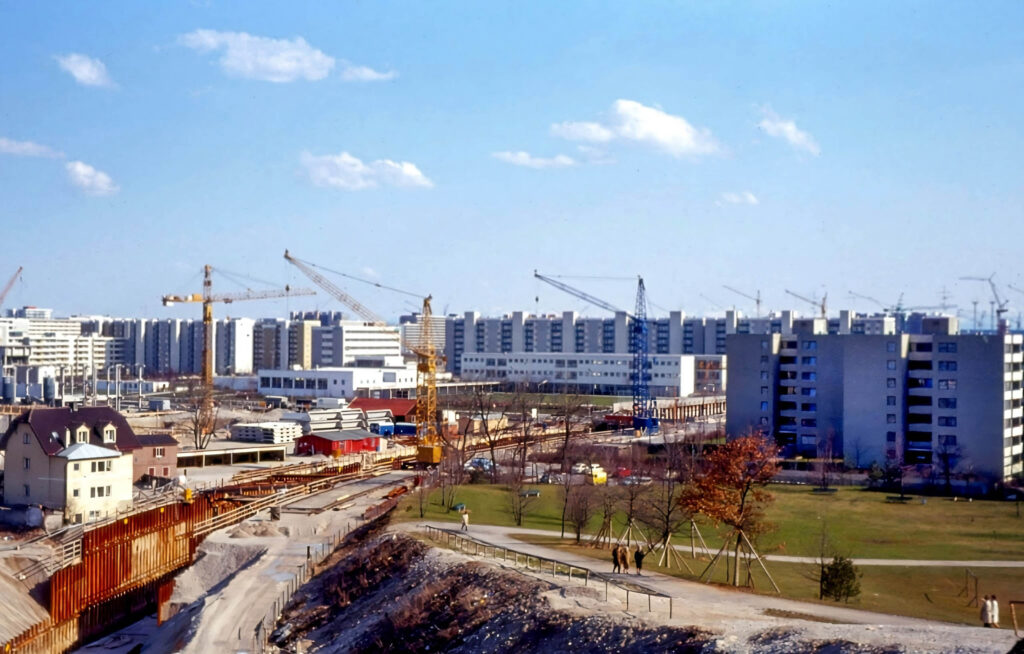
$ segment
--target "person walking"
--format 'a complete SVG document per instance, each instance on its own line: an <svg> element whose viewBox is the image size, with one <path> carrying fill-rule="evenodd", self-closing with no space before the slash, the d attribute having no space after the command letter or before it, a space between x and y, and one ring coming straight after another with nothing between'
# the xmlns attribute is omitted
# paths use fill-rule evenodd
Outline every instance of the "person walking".
<svg viewBox="0 0 1024 654"><path fill-rule="evenodd" d="M616 544L612 546L611 552L613 567L612 574L620 572L619 553L620 546Z"/></svg>
<svg viewBox="0 0 1024 654"><path fill-rule="evenodd" d="M993 593L990 598L990 607L989 611L990 615L989 617L992 628L1000 628L999 623L999 606L997 598Z"/></svg>
<svg viewBox="0 0 1024 654"><path fill-rule="evenodd" d="M620 572L628 574L629 570L629 558L628 553L629 551L627 546L620 546L618 550L618 559L620 568Z"/></svg>
<svg viewBox="0 0 1024 654"><path fill-rule="evenodd" d="M980 605L980 619L984 627L991 627L992 625L990 613L991 611L990 597L986 595Z"/></svg>
<svg viewBox="0 0 1024 654"><path fill-rule="evenodd" d="M640 545L638 544L634 553L634 560L636 568L637 576L641 575L642 564L644 559L645 555Z"/></svg>
<svg viewBox="0 0 1024 654"><path fill-rule="evenodd" d="M469 509L464 508L460 511L462 523L461 527L461 531L468 531L469 519Z"/></svg>

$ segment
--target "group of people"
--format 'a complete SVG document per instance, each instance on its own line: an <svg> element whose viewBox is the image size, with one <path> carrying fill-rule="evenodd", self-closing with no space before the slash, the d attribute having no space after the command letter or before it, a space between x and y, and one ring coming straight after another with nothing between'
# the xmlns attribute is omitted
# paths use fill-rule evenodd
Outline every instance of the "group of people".
<svg viewBox="0 0 1024 654"><path fill-rule="evenodd" d="M996 597L994 594L990 596L986 595L981 605L980 616L984 627L999 628L999 605Z"/></svg>
<svg viewBox="0 0 1024 654"><path fill-rule="evenodd" d="M629 547L616 544L611 549L613 568L612 573L620 572L625 573L629 573ZM646 554L639 544L634 548L633 557L637 574L641 575L642 564Z"/></svg>

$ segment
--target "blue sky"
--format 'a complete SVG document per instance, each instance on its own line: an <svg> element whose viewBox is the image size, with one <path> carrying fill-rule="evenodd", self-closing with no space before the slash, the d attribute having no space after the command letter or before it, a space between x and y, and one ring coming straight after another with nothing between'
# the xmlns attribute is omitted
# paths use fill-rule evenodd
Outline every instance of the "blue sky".
<svg viewBox="0 0 1024 654"><path fill-rule="evenodd" d="M436 311L578 310L600 313L532 279L533 269L559 275L644 276L656 306L700 314L733 305L752 314L753 304L721 286L763 293L766 308L803 308L783 290L829 297L831 307L878 308L848 292L914 305L937 305L944 286L969 318L973 299L988 308L989 290L960 276L996 274L996 281L1024 288L1020 263L1023 222L1024 4L1011 2L505 3L321 2L317 3L0 3L0 284L21 264L26 270L4 304L51 306L60 313L198 317L197 307L161 308L160 295L199 291L198 271L204 263L271 282L305 285L305 278L281 258L286 247L302 259L434 296ZM339 303L323 296L233 305L231 315L279 315L290 309L340 309ZM350 282L340 285L384 316L410 310L407 298ZM632 304L632 284L581 280L575 283L623 308ZM1015 319L1024 296L1003 287ZM234 292L241 287L223 279L217 289Z"/></svg>

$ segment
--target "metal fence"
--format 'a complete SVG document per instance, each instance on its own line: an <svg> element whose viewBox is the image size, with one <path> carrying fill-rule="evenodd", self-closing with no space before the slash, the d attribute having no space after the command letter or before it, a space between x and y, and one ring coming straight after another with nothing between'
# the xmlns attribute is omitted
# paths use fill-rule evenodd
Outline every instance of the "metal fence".
<svg viewBox="0 0 1024 654"><path fill-rule="evenodd" d="M503 546L494 544L466 535L461 532L424 524L428 538L461 552L498 559L516 566L524 566L527 571L545 575L549 572L554 579L563 574L568 582L577 581L588 587L593 583L599 588L603 584L605 601L608 601L610 588L617 589L625 593L624 611L641 607L645 596L648 612L654 611L654 599L657 599L662 607L667 607L668 617L672 618L674 614L674 597L632 584L626 584L603 573L555 559L544 557Z"/></svg>

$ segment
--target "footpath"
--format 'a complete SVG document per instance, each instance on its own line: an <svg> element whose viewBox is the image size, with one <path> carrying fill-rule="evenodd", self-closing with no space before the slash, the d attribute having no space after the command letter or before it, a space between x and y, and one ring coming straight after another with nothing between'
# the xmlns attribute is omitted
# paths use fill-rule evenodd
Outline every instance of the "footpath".
<svg viewBox="0 0 1024 654"><path fill-rule="evenodd" d="M796 628L822 638L842 638L858 643L900 643L911 647L910 651L974 651L1007 652L1017 641L1011 629L995 630L867 611L835 605L799 601L685 580L654 572L610 574L611 561L604 565L599 560L558 549L524 542L515 538L514 534L554 535L549 531L486 525L471 525L468 532L459 532L457 524L445 522L409 523L397 524L396 529L424 533L425 525L457 532L488 544L558 561L591 571L609 579L675 598L673 623L695 625L742 639L769 629ZM892 561L878 565L903 565L907 563ZM1009 613L1006 609L1005 623L1009 622ZM641 610L635 617L645 617Z"/></svg>

